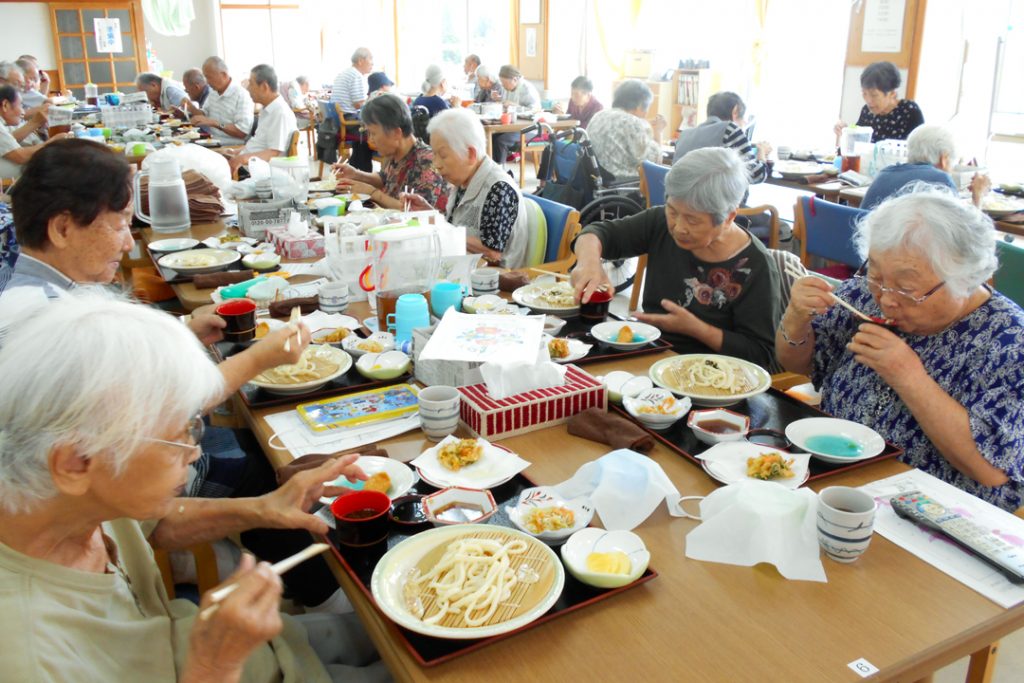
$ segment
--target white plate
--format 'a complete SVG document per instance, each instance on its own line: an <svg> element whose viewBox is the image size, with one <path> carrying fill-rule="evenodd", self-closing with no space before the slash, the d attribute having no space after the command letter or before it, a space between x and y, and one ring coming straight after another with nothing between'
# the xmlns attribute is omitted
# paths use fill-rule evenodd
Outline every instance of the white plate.
<svg viewBox="0 0 1024 683"><path fill-rule="evenodd" d="M199 274L210 273L224 270L241 258L241 253L228 249L207 249L193 249L175 252L162 256L158 261L159 266L170 269L183 274ZM210 261L205 265L183 265L187 260L205 256L204 261Z"/></svg>
<svg viewBox="0 0 1024 683"><path fill-rule="evenodd" d="M824 462L841 464L855 462L876 456L885 450L885 441L875 430L855 422L834 418L822 417L798 420L789 424L785 431L786 436L793 444L801 449L809 452ZM808 446L808 440L816 436L834 436L844 438L859 445L862 450L861 455L847 456L829 454Z"/></svg>
<svg viewBox="0 0 1024 683"><path fill-rule="evenodd" d="M765 392L771 385L771 377L769 373L756 364L737 358L715 354L686 354L660 360L651 366L648 375L655 385L669 390L678 395L691 397L694 405L708 407L725 407ZM682 362L686 360L699 358L711 360L722 359L735 363L742 367L756 383L755 389L745 392L727 396L711 396L682 389L672 384L663 377L663 373L670 364Z"/></svg>
<svg viewBox="0 0 1024 683"><path fill-rule="evenodd" d="M325 354L327 359L340 365L338 370L327 376L305 382L293 384L279 384L250 380L251 384L264 389L270 393L285 396L293 396L306 394L322 387L335 378L345 374L352 366L352 357L346 352L329 345L321 345L317 347L308 347L318 349L317 353Z"/></svg>
<svg viewBox="0 0 1024 683"><path fill-rule="evenodd" d="M1024 198L1009 196L1001 194L990 194L983 199L981 208L987 214L995 218L1001 218L1019 212L1024 211Z"/></svg>
<svg viewBox="0 0 1024 683"><path fill-rule="evenodd" d="M393 500L405 494L416 482L416 473L407 465L387 457L375 456L360 456L355 463L368 475L372 476L382 471L387 473L391 481L391 485L386 494ZM356 490L362 490L364 482L353 483L343 476L326 484L334 486L342 486ZM336 497L321 497L320 501L326 505L330 505Z"/></svg>
<svg viewBox="0 0 1024 683"><path fill-rule="evenodd" d="M793 478L769 480L784 487L794 489L806 482L809 476L809 454L791 454L784 451L744 441L722 442L696 455L706 472L713 478L725 484L729 484L757 479L746 475L747 459L767 453L777 453L787 460L791 458L795 461L791 467L794 473Z"/></svg>
<svg viewBox="0 0 1024 683"><path fill-rule="evenodd" d="M567 338L569 355L565 357L559 358L551 357L552 361L558 363L570 363L585 357L593 346L574 338ZM546 346L553 338L551 335L545 334L542 338L542 343Z"/></svg>
<svg viewBox="0 0 1024 683"><path fill-rule="evenodd" d="M466 525L440 527L419 533L401 542L386 553L376 565L371 580L371 593L384 614L401 626L418 633L438 638L453 639L473 639L490 637L519 629L544 615L554 604L562 592L565 577L561 562L549 547L531 536L515 529L485 525ZM541 556L546 566L554 575L550 588L541 600L530 610L505 622L487 626L458 628L431 625L425 623L409 611L404 591L404 585L411 571L425 555L441 545L446 545L461 536L492 533L498 529L512 536L521 538L528 543L528 551Z"/></svg>
<svg viewBox="0 0 1024 683"><path fill-rule="evenodd" d="M773 170L779 172L783 178L790 179L823 173L825 169L829 168L829 165L822 164L810 161L804 161L785 160L774 163Z"/></svg>
<svg viewBox="0 0 1024 683"><path fill-rule="evenodd" d="M521 530L549 544L560 543L577 531L587 526L593 518L595 508L589 498L581 497L569 500L562 496L552 487L542 486L525 489L521 492L516 505L507 507L506 511L510 520ZM573 511L574 523L571 528L554 531L546 531L536 534L530 531L525 525L526 515L536 508L563 507Z"/></svg>
<svg viewBox="0 0 1024 683"><path fill-rule="evenodd" d="M156 241L149 243L148 247L152 253L169 253L187 250L191 249L198 245L200 241L190 238L170 238Z"/></svg>
<svg viewBox="0 0 1024 683"><path fill-rule="evenodd" d="M631 350L640 348L660 338L662 332L654 326L639 322L617 321L607 321L595 325L590 329L591 336L603 343L615 349L622 350ZM622 328L628 326L635 336L641 337L641 341L620 342L616 340L617 336Z"/></svg>
<svg viewBox="0 0 1024 683"><path fill-rule="evenodd" d="M575 316L579 314L579 308L578 304L567 306L555 306L541 299L542 295L558 283L549 284L532 284L516 289L512 294L512 299L518 304L529 308L536 313L551 314L563 317Z"/></svg>
<svg viewBox="0 0 1024 683"><path fill-rule="evenodd" d="M506 482L523 470L531 464L508 449L492 444L484 439L478 439L483 445L483 454L477 462L463 467L457 471L446 470L437 460L437 454L444 445L459 439L453 436L448 436L439 443L425 451L410 463L416 467L421 477L428 483L438 488L457 486L476 489L489 489Z"/></svg>

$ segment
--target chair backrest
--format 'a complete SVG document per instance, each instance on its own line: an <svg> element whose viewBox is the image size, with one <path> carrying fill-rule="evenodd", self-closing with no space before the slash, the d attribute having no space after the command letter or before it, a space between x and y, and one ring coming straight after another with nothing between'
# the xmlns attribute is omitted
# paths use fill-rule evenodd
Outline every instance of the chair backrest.
<svg viewBox="0 0 1024 683"><path fill-rule="evenodd" d="M999 267L993 277L995 289L1024 308L1024 246L1014 242L1008 242L1002 239L997 242L997 252L999 260Z"/></svg>
<svg viewBox="0 0 1024 683"><path fill-rule="evenodd" d="M779 247L780 235L779 213L777 208L769 204L766 204L753 207L743 207L737 210L738 215L751 217L756 216L760 216L766 213L769 215L769 220L767 246L771 249L776 249ZM763 239L756 229L750 231L763 240Z"/></svg>
<svg viewBox="0 0 1024 683"><path fill-rule="evenodd" d="M294 130L290 135L285 155L291 157L296 156L298 152L298 145L300 137L299 130Z"/></svg>
<svg viewBox="0 0 1024 683"><path fill-rule="evenodd" d="M531 267L538 266L545 261L547 245L547 218L537 202L528 200L524 194L524 210L526 214L528 236L525 260L525 265Z"/></svg>
<svg viewBox="0 0 1024 683"><path fill-rule="evenodd" d="M641 190L647 202L647 208L665 204L665 179L671 167L644 160L640 166Z"/></svg>
<svg viewBox="0 0 1024 683"><path fill-rule="evenodd" d="M553 262L569 256L569 245L563 238L568 228L579 223L579 213L571 207L548 199L531 195L523 195L539 206L545 218L547 227L547 236L544 262Z"/></svg>
<svg viewBox="0 0 1024 683"><path fill-rule="evenodd" d="M813 197L800 197L795 208L796 221L793 235L799 238L801 246L801 260L806 266L810 255L817 256L855 268L861 266L862 260L853 242L856 221L868 212L863 210L832 203Z"/></svg>

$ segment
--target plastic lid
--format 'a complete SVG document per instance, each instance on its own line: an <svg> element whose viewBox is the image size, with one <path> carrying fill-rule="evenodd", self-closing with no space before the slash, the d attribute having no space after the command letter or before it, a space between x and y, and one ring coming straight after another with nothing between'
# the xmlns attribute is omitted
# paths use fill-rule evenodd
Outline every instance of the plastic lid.
<svg viewBox="0 0 1024 683"><path fill-rule="evenodd" d="M374 241L399 241L429 237L436 234L435 230L431 227L412 226L404 225L388 225L384 226L380 226L367 230L367 234L371 236Z"/></svg>

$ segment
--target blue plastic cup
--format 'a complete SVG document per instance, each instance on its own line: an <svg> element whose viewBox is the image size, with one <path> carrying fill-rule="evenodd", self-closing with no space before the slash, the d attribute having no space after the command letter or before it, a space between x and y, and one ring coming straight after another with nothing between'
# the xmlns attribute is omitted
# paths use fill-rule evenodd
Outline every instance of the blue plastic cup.
<svg viewBox="0 0 1024 683"><path fill-rule="evenodd" d="M429 309L426 298L421 294L403 294L397 299L395 313L387 316L388 331L393 331L398 344L411 340L413 328L428 327L430 323Z"/></svg>
<svg viewBox="0 0 1024 683"><path fill-rule="evenodd" d="M431 290L431 297L430 301L431 309L436 317L441 318L449 308L453 308L457 311L461 311L461 303L463 296L462 286L457 283L449 282L437 282Z"/></svg>

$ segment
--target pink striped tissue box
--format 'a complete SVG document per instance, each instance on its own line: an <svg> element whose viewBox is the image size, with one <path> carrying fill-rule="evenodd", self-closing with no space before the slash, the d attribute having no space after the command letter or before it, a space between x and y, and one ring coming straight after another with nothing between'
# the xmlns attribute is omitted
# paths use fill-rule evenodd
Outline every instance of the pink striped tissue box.
<svg viewBox="0 0 1024 683"><path fill-rule="evenodd" d="M489 439L506 438L566 422L573 416L591 407L607 408L607 390L597 379L570 363L567 368L565 385L526 392L498 400L491 398L484 383L458 387L461 396L460 415L462 422L476 435Z"/></svg>

